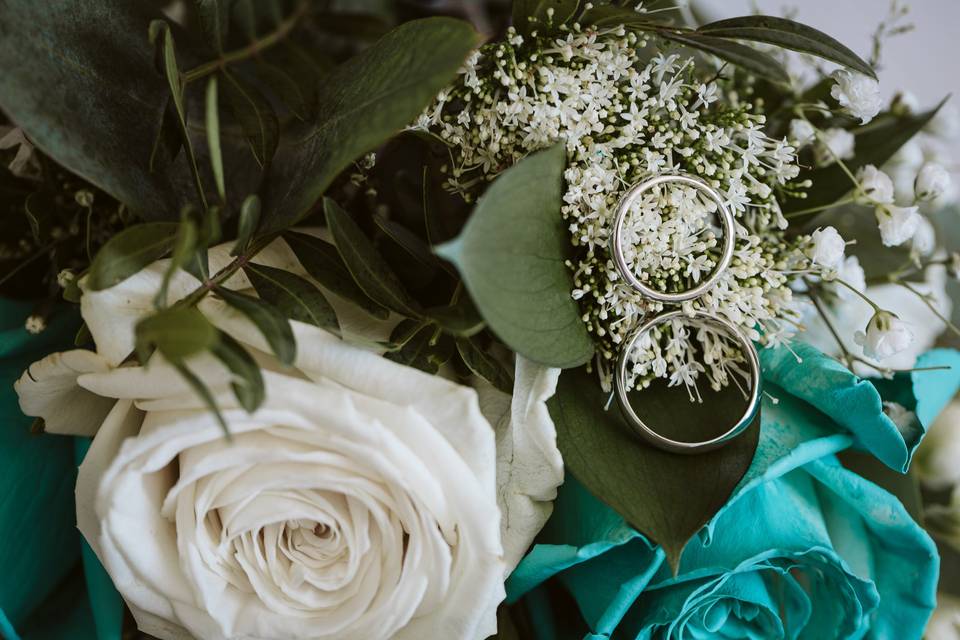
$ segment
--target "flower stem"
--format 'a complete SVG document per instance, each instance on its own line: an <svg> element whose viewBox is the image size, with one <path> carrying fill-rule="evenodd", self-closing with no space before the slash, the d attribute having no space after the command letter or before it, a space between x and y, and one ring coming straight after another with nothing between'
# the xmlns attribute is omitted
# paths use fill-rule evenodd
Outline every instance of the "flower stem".
<svg viewBox="0 0 960 640"><path fill-rule="evenodd" d="M960 329L948 318L943 315L934 305L927 295L921 292L905 281L896 279L895 283L903 287L921 299L934 315L939 319L952 331L956 334L960 336Z"/></svg>
<svg viewBox="0 0 960 640"><path fill-rule="evenodd" d="M866 302L878 313L884 311L879 306L863 293L842 279L840 278L834 278L832 281L836 282L854 293L859 297Z"/></svg>
<svg viewBox="0 0 960 640"><path fill-rule="evenodd" d="M857 198L849 197L827 204L791 212L783 216L787 219L793 218L830 209L847 204L855 202Z"/></svg>

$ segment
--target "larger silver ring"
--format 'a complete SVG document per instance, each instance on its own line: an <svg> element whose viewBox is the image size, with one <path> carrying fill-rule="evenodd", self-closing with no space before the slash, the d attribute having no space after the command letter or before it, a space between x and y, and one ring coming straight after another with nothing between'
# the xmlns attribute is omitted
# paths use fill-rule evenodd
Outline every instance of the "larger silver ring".
<svg viewBox="0 0 960 640"><path fill-rule="evenodd" d="M704 312L696 312L690 316L681 311L671 311L657 316L645 322L632 333L621 350L615 370L614 381L619 404L625 418L635 432L656 447L672 452L689 454L708 451L719 447L744 431L753 421L760 407L761 381L759 360L755 347L742 331L727 320ZM670 439L651 429L637 414L629 401L627 385L627 371L630 361L630 354L639 340L655 327L678 318L716 324L722 328L724 332L739 343L747 358L750 369L752 384L746 409L740 419L726 432L714 438L698 442L689 442Z"/></svg>
<svg viewBox="0 0 960 640"><path fill-rule="evenodd" d="M713 287L731 263L734 251L735 237L734 217L719 194L702 179L684 174L665 174L651 177L642 181L631 187L621 199L617 207L611 242L611 248L614 262L621 276L636 290L646 297L660 302L677 303L697 298ZM717 205L720 222L723 229L723 247L720 259L712 273L703 282L688 290L676 293L668 293L651 288L641 281L628 264L624 255L622 236L624 223L633 204L647 191L658 185L666 183L678 183L695 188Z"/></svg>

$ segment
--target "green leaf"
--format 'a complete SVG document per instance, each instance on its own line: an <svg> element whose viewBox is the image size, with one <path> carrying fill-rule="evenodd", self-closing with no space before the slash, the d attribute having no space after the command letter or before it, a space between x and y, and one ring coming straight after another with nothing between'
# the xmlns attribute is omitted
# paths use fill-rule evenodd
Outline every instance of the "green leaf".
<svg viewBox="0 0 960 640"><path fill-rule="evenodd" d="M145 364L150 351L155 349L171 363L179 363L191 356L212 349L218 342L220 332L194 307L170 307L140 320L135 327L136 348L141 364Z"/></svg>
<svg viewBox="0 0 960 640"><path fill-rule="evenodd" d="M300 233L286 232L283 237L307 273L327 289L345 299L353 302L374 317L381 319L389 318L389 310L373 301L355 282L335 246L316 237Z"/></svg>
<svg viewBox="0 0 960 640"><path fill-rule="evenodd" d="M607 4L594 3L592 7L584 12L579 21L582 25L590 25L600 28L610 28L622 25L628 28L643 31L652 31L665 25L652 21L650 14L641 14L631 8Z"/></svg>
<svg viewBox="0 0 960 640"><path fill-rule="evenodd" d="M712 54L754 73L758 76L779 84L789 84L790 80L789 76L780 63L771 56L752 47L720 38L700 34L695 32L675 33L664 30L656 30L662 37L680 44Z"/></svg>
<svg viewBox="0 0 960 640"><path fill-rule="evenodd" d="M260 367L251 355L239 343L226 333L220 332L219 341L213 348L212 353L231 371L234 376L231 386L239 403L247 412L252 413L260 406L265 398L265 387Z"/></svg>
<svg viewBox="0 0 960 640"><path fill-rule="evenodd" d="M264 204L269 216L268 230L275 231L292 225L307 215L337 175L359 157L378 146L415 119L425 106L456 77L459 67L479 41L479 37L467 23L446 17L434 17L404 23L362 52L333 71L324 81L315 119L303 125L278 152L272 171L283 183L283 188L272 188Z"/></svg>
<svg viewBox="0 0 960 640"><path fill-rule="evenodd" d="M206 39L215 53L222 53L227 34L229 23L229 0L193 0L193 4L199 19L200 25Z"/></svg>
<svg viewBox="0 0 960 640"><path fill-rule="evenodd" d="M304 120L308 117L310 109L309 101L299 83L285 69L262 60L258 60L256 68L256 75L270 90L274 92L298 119Z"/></svg>
<svg viewBox="0 0 960 640"><path fill-rule="evenodd" d="M573 281L565 260L571 250L569 234L561 215L562 179L565 163L565 153L562 143L526 158L498 177L482 197L460 236L435 250L456 265L473 300L490 329L513 350L538 363L562 368L575 367L588 361L593 353L593 343L582 320L578 304L572 299Z"/></svg>
<svg viewBox="0 0 960 640"><path fill-rule="evenodd" d="M896 116L890 113L881 114L870 123L852 130L856 137L854 158L844 161L849 170L854 173L860 168L871 163L880 168L905 144L929 122L945 102L946 97L938 106L927 112L915 115ZM813 186L806 199L791 199L782 204L785 213L811 208L825 207L841 199L855 187L840 165L835 164L827 167L802 171L797 180L811 179ZM822 214L812 213L791 218L791 224L818 218Z"/></svg>
<svg viewBox="0 0 960 640"><path fill-rule="evenodd" d="M512 375L504 368L502 364L481 348L474 340L466 338L456 338L455 344L463 362L473 373L489 382L496 388L508 394L513 394L514 381Z"/></svg>
<svg viewBox="0 0 960 640"><path fill-rule="evenodd" d="M610 396L601 390L596 373L580 369L561 373L556 393L547 403L557 430L557 442L567 468L591 493L614 509L633 526L663 547L672 566L676 567L685 544L726 502L750 465L758 442L759 419L743 434L717 450L695 455L673 454L648 445L633 434L621 416L616 404L604 411ZM736 389L729 388L719 393L703 389L704 403L691 402L681 387L668 387L663 383L633 394L635 408L644 420L665 436L680 440L702 440L725 431L742 413L746 402Z"/></svg>
<svg viewBox="0 0 960 640"><path fill-rule="evenodd" d="M163 307L167 305L167 294L170 281L179 269L183 268L194 255L198 247L199 233L196 223L186 215L184 219L179 225L171 253L170 263L164 275L159 289L154 299L154 306Z"/></svg>
<svg viewBox="0 0 960 640"><path fill-rule="evenodd" d="M236 256L245 251L253 237L260 220L261 206L260 198L255 194L247 197L242 203L239 216L237 239L233 249L232 248L231 255Z"/></svg>
<svg viewBox="0 0 960 640"><path fill-rule="evenodd" d="M436 374L439 370L440 366L449 360L452 354L453 345L449 337L442 335L439 329L430 325L425 325L408 338L399 349L384 354L385 358L403 365L413 367L430 374ZM391 342L393 342L397 330L391 337ZM405 333L409 329L405 328L400 331Z"/></svg>
<svg viewBox="0 0 960 640"><path fill-rule="evenodd" d="M283 313L287 318L339 332L339 325L335 311L319 289L309 281L295 274L280 269L250 263L243 268L260 298L270 303Z"/></svg>
<svg viewBox="0 0 960 640"><path fill-rule="evenodd" d="M243 81L234 74L224 71L220 73L223 80L221 88L223 99L239 124L259 165L265 168L269 166L276 152L280 133L279 121L269 101L253 86Z"/></svg>
<svg viewBox="0 0 960 640"><path fill-rule="evenodd" d="M90 268L87 285L92 290L97 291L109 288L126 279L165 255L173 246L179 225L172 222L153 222L140 224L126 229L113 236L97 253Z"/></svg>
<svg viewBox="0 0 960 640"><path fill-rule="evenodd" d="M242 313L255 324L280 362L285 365L292 365L296 355L296 344L290 323L282 312L271 304L263 300L235 292L218 286L214 291L228 304Z"/></svg>
<svg viewBox="0 0 960 640"><path fill-rule="evenodd" d="M205 114L206 133L210 157L211 168L221 202L225 202L226 198L224 172L220 136L220 130L217 80L216 76L211 76L206 87Z"/></svg>
<svg viewBox="0 0 960 640"><path fill-rule="evenodd" d="M201 399L208 409L215 417L228 440L231 439L231 434L228 426L219 408L213 395L200 378L194 374L183 362L175 361L172 365Z"/></svg>
<svg viewBox="0 0 960 640"><path fill-rule="evenodd" d="M401 225L380 215L373 215L373 221L383 232L409 255L425 266L438 266L439 262L436 257L431 251L427 243L413 232Z"/></svg>
<svg viewBox="0 0 960 640"><path fill-rule="evenodd" d="M753 15L732 18L710 23L699 28L698 32L721 38L728 38L760 42L816 56L842 65L852 70L876 79L876 73L870 65L842 43L820 31L800 23L785 18L763 15Z"/></svg>
<svg viewBox="0 0 960 640"><path fill-rule="evenodd" d="M159 157L155 171L150 170L149 163L169 93L164 80L154 72L153 49L144 41L151 20L160 16L153 3L137 2L106 3L97 1L55 0L10 0L0 3L0 100L0 110L25 130L32 142L62 166L99 187L147 219L175 219L190 195L180 188L181 167Z"/></svg>
<svg viewBox="0 0 960 640"><path fill-rule="evenodd" d="M446 307L438 307L427 309L424 314L449 333L462 337L470 337L480 332L485 326L483 319L468 296L462 296L457 302Z"/></svg>
<svg viewBox="0 0 960 640"><path fill-rule="evenodd" d="M415 308L417 304L409 295L401 282L354 221L342 208L329 198L324 198L324 209L328 225L338 251L354 280L364 292L368 296L382 306L408 317L418 317L421 313Z"/></svg>
<svg viewBox="0 0 960 640"><path fill-rule="evenodd" d="M579 0L513 0L512 17L513 23L519 32L526 34L536 30L541 36L557 31L560 26L565 24L575 16L580 4Z"/></svg>

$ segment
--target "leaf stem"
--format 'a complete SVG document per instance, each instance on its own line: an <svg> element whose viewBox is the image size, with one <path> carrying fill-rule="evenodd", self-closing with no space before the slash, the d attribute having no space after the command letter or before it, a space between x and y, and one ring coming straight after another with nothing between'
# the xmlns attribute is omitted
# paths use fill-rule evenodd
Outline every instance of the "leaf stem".
<svg viewBox="0 0 960 640"><path fill-rule="evenodd" d="M834 208L836 207L855 202L857 198L849 197L827 204L791 212L783 216L787 219L789 219Z"/></svg>

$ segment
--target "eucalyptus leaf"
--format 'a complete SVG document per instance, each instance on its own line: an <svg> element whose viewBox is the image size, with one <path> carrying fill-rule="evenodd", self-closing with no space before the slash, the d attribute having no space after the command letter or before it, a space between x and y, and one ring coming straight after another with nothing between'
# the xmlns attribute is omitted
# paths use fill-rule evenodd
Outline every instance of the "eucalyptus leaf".
<svg viewBox="0 0 960 640"><path fill-rule="evenodd" d="M588 490L623 516L631 525L662 546L672 566L677 567L682 551L688 541L726 502L750 465L758 442L760 418L744 433L717 450L695 455L673 454L648 445L633 434L621 416L615 403L608 411L609 395L601 390L596 373L583 368L561 373L556 393L547 403L556 427L558 446L568 469ZM663 384L634 393L636 410L646 422L668 437L681 440L704 439L703 429L724 430L743 412L746 402L735 387L719 392L704 391L704 403L690 402L684 389Z"/></svg>
<svg viewBox="0 0 960 640"><path fill-rule="evenodd" d="M287 228L306 216L337 175L363 154L375 148L411 122L444 86L450 83L471 50L479 44L479 37L467 23L450 18L434 17L404 23L352 59L343 64L325 78L315 118L289 137L290 142L281 146L272 169L273 174L284 186L271 189L265 202L265 210L269 217L267 228L272 231Z"/></svg>
<svg viewBox="0 0 960 640"><path fill-rule="evenodd" d="M789 84L790 78L783 66L772 56L749 46L721 38L692 32L676 33L663 30L656 31L664 38L686 46L712 54L754 73L758 76L779 84Z"/></svg>
<svg viewBox="0 0 960 640"><path fill-rule="evenodd" d="M319 289L309 281L297 275L284 270L253 263L249 263L244 270L261 299L270 303L283 313L287 318L338 332L340 328L335 311Z"/></svg>
<svg viewBox="0 0 960 640"><path fill-rule="evenodd" d="M876 79L876 74L873 68L853 51L832 37L812 27L787 19L774 16L760 15L751 15L721 20L701 26L697 32L720 38L755 41L813 55L842 65L852 70Z"/></svg>
<svg viewBox="0 0 960 640"><path fill-rule="evenodd" d="M135 329L136 349L142 364L146 364L148 352L155 349L171 363L179 363L189 357L212 349L218 342L220 332L194 307L171 307L146 317L138 322Z"/></svg>
<svg viewBox="0 0 960 640"><path fill-rule="evenodd" d="M150 21L161 16L152 3L136 2L106 3L101 0L5 0L0 6L0 109L26 131L31 141L59 164L96 185L148 219L175 218L189 196L180 188L182 168L160 157L151 171L150 160L169 92L163 79L154 72L153 51L145 39Z"/></svg>
<svg viewBox="0 0 960 640"><path fill-rule="evenodd" d="M514 381L510 373L504 368L502 364L480 347L475 340L467 338L457 338L455 342L459 355L466 366L476 375L486 380L496 388L508 394L513 394Z"/></svg>
<svg viewBox="0 0 960 640"><path fill-rule="evenodd" d="M578 305L571 296L573 281L565 261L571 250L569 234L561 215L562 179L565 163L565 153L562 143L521 160L498 177L482 197L460 236L435 250L456 265L473 300L490 329L513 350L538 363L563 368L579 366L592 357L594 346L583 322Z"/></svg>
<svg viewBox="0 0 960 640"><path fill-rule="evenodd" d="M225 288L219 287L214 291L229 305L245 315L259 330L273 352L281 363L285 365L292 365L296 355L296 342L289 321L283 313L273 305L263 300L235 292Z"/></svg>
<svg viewBox="0 0 960 640"><path fill-rule="evenodd" d="M241 206L238 223L238 229L236 242L230 254L236 256L241 254L247 248L255 233L260 220L261 208L261 202L259 196L254 194L246 197Z"/></svg>
<svg viewBox="0 0 960 640"><path fill-rule="evenodd" d="M406 291L402 283L377 251L371 242L348 214L330 198L324 198L324 209L328 225L338 251L354 280L368 296L382 306L408 317L417 317L421 314L417 309L417 304Z"/></svg>
<svg viewBox="0 0 960 640"><path fill-rule="evenodd" d="M257 88L246 82L235 74L224 71L220 73L222 79L221 92L224 102L231 111L244 132L255 158L260 166L265 168L269 166L277 149L280 133L279 120L269 101Z"/></svg>
<svg viewBox="0 0 960 640"><path fill-rule="evenodd" d="M218 98L218 82L216 76L211 76L207 84L205 100L205 120L207 140L209 151L211 168L219 197L222 203L226 200L225 180L220 135L220 128Z"/></svg>
<svg viewBox="0 0 960 640"><path fill-rule="evenodd" d="M294 232L286 232L283 237L307 273L327 289L339 296L355 303L366 312L379 319L386 319L389 315L389 310L375 302L357 285L343 261L336 247L331 244L313 236Z"/></svg>
<svg viewBox="0 0 960 640"><path fill-rule="evenodd" d="M86 286L95 291L106 289L115 285L138 272L170 251L175 241L179 225L172 222L153 222L132 226L114 235L97 253L91 265Z"/></svg>
<svg viewBox="0 0 960 640"><path fill-rule="evenodd" d="M513 24L521 34L527 34L535 30L542 35L557 31L561 25L567 24L576 14L580 4L579 0L513 0L512 9L512 16Z"/></svg>
<svg viewBox="0 0 960 640"><path fill-rule="evenodd" d="M235 396L240 404L247 412L252 413L260 406L265 398L265 387L260 367L251 355L239 343L226 333L220 332L218 343L213 347L212 352L231 372L234 377L231 383Z"/></svg>

